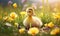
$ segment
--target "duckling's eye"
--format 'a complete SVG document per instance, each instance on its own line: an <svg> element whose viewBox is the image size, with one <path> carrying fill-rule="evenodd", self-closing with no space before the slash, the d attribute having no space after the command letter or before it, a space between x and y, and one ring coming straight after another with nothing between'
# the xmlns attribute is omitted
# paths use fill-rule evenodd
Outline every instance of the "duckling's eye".
<svg viewBox="0 0 60 36"><path fill-rule="evenodd" d="M31 13L31 11L28 11L28 13Z"/></svg>

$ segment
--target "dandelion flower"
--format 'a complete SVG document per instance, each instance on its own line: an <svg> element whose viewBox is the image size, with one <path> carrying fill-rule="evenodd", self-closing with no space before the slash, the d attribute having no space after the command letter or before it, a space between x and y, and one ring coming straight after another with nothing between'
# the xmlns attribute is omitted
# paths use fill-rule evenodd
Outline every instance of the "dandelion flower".
<svg viewBox="0 0 60 36"><path fill-rule="evenodd" d="M14 20L14 18L13 20L10 16L8 19L9 22L10 20L10 22Z"/></svg>
<svg viewBox="0 0 60 36"><path fill-rule="evenodd" d="M39 29L35 27L31 28L30 28L28 32L28 34L35 35L39 33Z"/></svg>
<svg viewBox="0 0 60 36"><path fill-rule="evenodd" d="M13 24L18 27L18 23Z"/></svg>
<svg viewBox="0 0 60 36"><path fill-rule="evenodd" d="M25 28L21 28L20 30L19 28L19 31L22 35L25 31Z"/></svg>
<svg viewBox="0 0 60 36"><path fill-rule="evenodd" d="M47 25L49 24L44 24L45 27L49 26Z"/></svg>
<svg viewBox="0 0 60 36"><path fill-rule="evenodd" d="M5 20L8 20L8 16L2 18Z"/></svg>
<svg viewBox="0 0 60 36"><path fill-rule="evenodd" d="M13 6L15 8L17 8L17 3L14 3Z"/></svg>
<svg viewBox="0 0 60 36"><path fill-rule="evenodd" d="M23 11L19 13L22 15L25 15L26 13L27 12Z"/></svg>
<svg viewBox="0 0 60 36"><path fill-rule="evenodd" d="M50 28L54 27L54 25L51 21L48 25L48 27L52 27Z"/></svg>
<svg viewBox="0 0 60 36"><path fill-rule="evenodd" d="M54 27L54 24L51 22L47 24L44 24L45 27L50 27L50 28Z"/></svg>
<svg viewBox="0 0 60 36"><path fill-rule="evenodd" d="M55 15L54 18L60 18L60 16L59 15Z"/></svg>
<svg viewBox="0 0 60 36"><path fill-rule="evenodd" d="M13 13L10 13L10 17L13 19L17 17L17 14L15 12L11 12Z"/></svg>
<svg viewBox="0 0 60 36"><path fill-rule="evenodd" d="M60 29L58 28L53 29L50 33L51 35L55 35L59 33L60 31Z"/></svg>
<svg viewBox="0 0 60 36"><path fill-rule="evenodd" d="M52 35L56 35L56 33L53 29L50 33Z"/></svg>
<svg viewBox="0 0 60 36"><path fill-rule="evenodd" d="M59 19L60 17L60 13L55 13L57 14L53 13L53 17L56 19Z"/></svg>
<svg viewBox="0 0 60 36"><path fill-rule="evenodd" d="M56 28L54 29L56 33L59 33L60 31L60 29L58 28Z"/></svg>

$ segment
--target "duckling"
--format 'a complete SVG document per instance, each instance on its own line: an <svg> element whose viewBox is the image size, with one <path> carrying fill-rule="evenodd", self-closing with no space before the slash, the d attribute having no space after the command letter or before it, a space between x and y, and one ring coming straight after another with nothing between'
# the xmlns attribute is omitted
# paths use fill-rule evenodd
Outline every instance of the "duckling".
<svg viewBox="0 0 60 36"><path fill-rule="evenodd" d="M39 17L33 16L35 15L34 10L34 9L30 7L26 9L27 15L28 16L24 19L23 24L28 30L30 27L30 23L31 25L31 27L38 27L38 28L42 26L43 25L41 19L37 18Z"/></svg>

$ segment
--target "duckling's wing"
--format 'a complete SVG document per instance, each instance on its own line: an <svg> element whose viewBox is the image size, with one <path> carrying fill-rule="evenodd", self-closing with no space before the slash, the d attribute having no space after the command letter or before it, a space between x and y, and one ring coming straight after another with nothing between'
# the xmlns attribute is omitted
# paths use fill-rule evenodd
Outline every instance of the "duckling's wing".
<svg viewBox="0 0 60 36"><path fill-rule="evenodd" d="M35 16L35 20L38 24L38 25L42 26L43 25L41 19L40 19L36 17Z"/></svg>
<svg viewBox="0 0 60 36"><path fill-rule="evenodd" d="M27 26L27 18L25 18L23 22L23 25L26 26Z"/></svg>

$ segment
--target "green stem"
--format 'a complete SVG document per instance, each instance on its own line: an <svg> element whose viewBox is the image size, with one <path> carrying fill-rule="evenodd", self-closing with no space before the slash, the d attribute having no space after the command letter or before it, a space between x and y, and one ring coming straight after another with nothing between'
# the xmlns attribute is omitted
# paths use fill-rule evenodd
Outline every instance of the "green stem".
<svg viewBox="0 0 60 36"><path fill-rule="evenodd" d="M31 22L30 24L30 29L31 27Z"/></svg>

